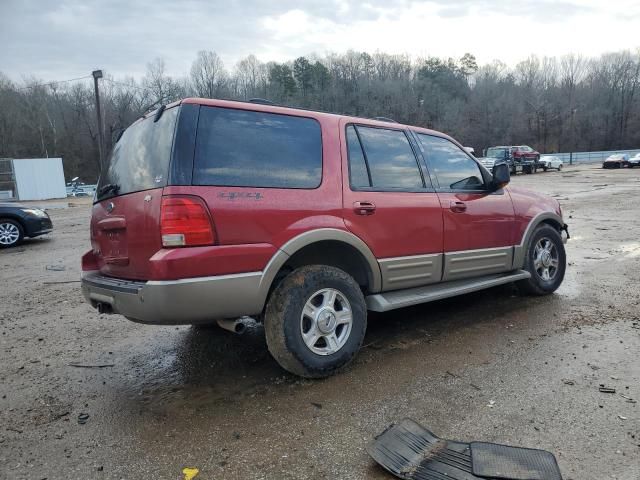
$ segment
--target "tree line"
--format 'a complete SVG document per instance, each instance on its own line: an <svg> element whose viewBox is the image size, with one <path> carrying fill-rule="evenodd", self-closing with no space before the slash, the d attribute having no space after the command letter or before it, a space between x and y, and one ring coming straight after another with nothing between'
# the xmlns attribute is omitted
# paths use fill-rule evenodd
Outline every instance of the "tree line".
<svg viewBox="0 0 640 480"><path fill-rule="evenodd" d="M180 77L168 76L163 59L151 61L142 79L105 77L100 81L106 152L110 151L122 130L144 113L178 99L190 96L247 100L256 96L282 104L366 117L385 116L401 122L444 131L478 152L491 145L527 144L544 153L640 148L640 54L639 50L608 53L596 58L568 55L560 58L532 56L512 67L499 61L479 66L471 53L458 59L429 57L413 59L407 55L350 51L343 54L313 55L282 63L260 61L253 55L243 58L229 71L214 51L199 51L187 75ZM99 173L98 135L93 87L90 79L75 82L46 84L32 77L16 83L0 72L0 158L62 156L67 177L79 176L86 181L95 181Z"/></svg>

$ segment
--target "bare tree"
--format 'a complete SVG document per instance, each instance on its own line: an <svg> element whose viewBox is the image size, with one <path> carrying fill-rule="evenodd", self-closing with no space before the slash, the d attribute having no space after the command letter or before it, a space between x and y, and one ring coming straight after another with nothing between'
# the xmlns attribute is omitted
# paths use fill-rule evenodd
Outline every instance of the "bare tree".
<svg viewBox="0 0 640 480"><path fill-rule="evenodd" d="M197 96L208 98L215 98L219 96L223 88L227 75L222 61L215 51L200 51L198 54L191 67L190 76L193 88Z"/></svg>

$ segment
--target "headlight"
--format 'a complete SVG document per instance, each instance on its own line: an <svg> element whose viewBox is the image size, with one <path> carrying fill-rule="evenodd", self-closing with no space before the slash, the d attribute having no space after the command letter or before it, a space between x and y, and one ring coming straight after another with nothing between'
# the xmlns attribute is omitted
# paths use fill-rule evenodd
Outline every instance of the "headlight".
<svg viewBox="0 0 640 480"><path fill-rule="evenodd" d="M48 217L47 213L43 210L34 208L35 209L23 209L22 211L29 215L36 216L34 217L44 218Z"/></svg>

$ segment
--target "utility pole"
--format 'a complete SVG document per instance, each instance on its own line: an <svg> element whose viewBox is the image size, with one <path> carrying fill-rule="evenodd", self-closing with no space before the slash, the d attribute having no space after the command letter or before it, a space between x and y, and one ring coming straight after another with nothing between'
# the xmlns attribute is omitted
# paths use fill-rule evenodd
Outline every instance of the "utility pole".
<svg viewBox="0 0 640 480"><path fill-rule="evenodd" d="M94 81L95 98L97 119L98 131L99 160L101 169L104 165L104 154L103 127L101 111L100 102L98 79L103 77L102 70L95 70L92 74Z"/></svg>

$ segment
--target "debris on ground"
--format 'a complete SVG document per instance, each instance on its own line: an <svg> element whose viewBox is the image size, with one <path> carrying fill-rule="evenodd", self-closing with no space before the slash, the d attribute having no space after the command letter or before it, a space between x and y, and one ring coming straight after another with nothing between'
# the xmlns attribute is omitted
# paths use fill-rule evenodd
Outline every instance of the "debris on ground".
<svg viewBox="0 0 640 480"><path fill-rule="evenodd" d="M439 479L464 480L498 478L508 480L542 479L547 480L563 480L554 454L543 450L523 448L484 442L474 442L468 443L441 439L413 420L406 418L396 424L390 426L367 446L367 452L380 465L394 475L404 480Z"/></svg>
<svg viewBox="0 0 640 480"><path fill-rule="evenodd" d="M114 364L98 364L90 365L92 364L87 364L69 363L68 365L72 367L83 368L104 368L113 367L116 365Z"/></svg>
<svg viewBox="0 0 640 480"><path fill-rule="evenodd" d="M191 480L195 478L199 473L199 469L195 468L194 468L187 467L183 468L182 472L184 476L183 480Z"/></svg>
<svg viewBox="0 0 640 480"><path fill-rule="evenodd" d="M67 268L63 265L47 265L45 268L50 271L65 271L66 269Z"/></svg>
<svg viewBox="0 0 640 480"><path fill-rule="evenodd" d="M609 393L611 394L616 393L616 389L611 387L607 387L603 384L600 384L599 389L600 392L603 393Z"/></svg>
<svg viewBox="0 0 640 480"><path fill-rule="evenodd" d="M80 425L86 424L89 418L89 414L85 413L80 413L77 420Z"/></svg>
<svg viewBox="0 0 640 480"><path fill-rule="evenodd" d="M563 383L567 385L575 385L575 381L574 380L564 379L563 378Z"/></svg>

